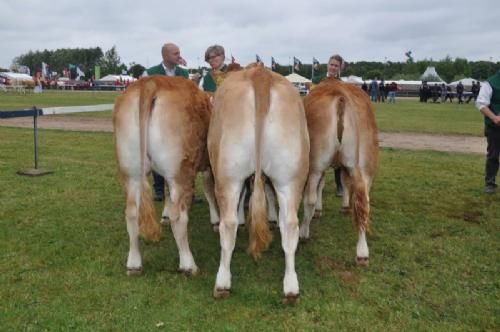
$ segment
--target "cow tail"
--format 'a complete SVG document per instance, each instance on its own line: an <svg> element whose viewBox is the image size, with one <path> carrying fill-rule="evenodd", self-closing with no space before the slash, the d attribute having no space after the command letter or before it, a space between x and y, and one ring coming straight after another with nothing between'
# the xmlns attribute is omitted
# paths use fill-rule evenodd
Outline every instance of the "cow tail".
<svg viewBox="0 0 500 332"><path fill-rule="evenodd" d="M353 225L356 230L369 232L369 206L368 193L359 168L355 168L353 171L352 188L352 198L351 196L353 215Z"/></svg>
<svg viewBox="0 0 500 332"><path fill-rule="evenodd" d="M337 100L337 136L339 143L342 143L343 134L344 130L344 124L345 104L345 98L341 95Z"/></svg>
<svg viewBox="0 0 500 332"><path fill-rule="evenodd" d="M154 105L155 99L156 83L151 79L147 79L142 86L140 94L139 115L140 148L141 182L139 210L139 229L144 239L151 241L158 241L160 237L161 227L156 217L155 211L151 196L151 189L146 174L147 146L147 142L148 132L152 109Z"/></svg>
<svg viewBox="0 0 500 332"><path fill-rule="evenodd" d="M267 211L263 180L262 179L261 158L262 136L264 121L265 117L269 110L270 104L270 100L271 74L262 68L257 68L252 74L251 79L255 94L255 137L256 159L256 165L254 181L254 186L250 202L249 242L248 252L256 259L260 257L261 253L267 249L272 239L272 235L267 222Z"/></svg>

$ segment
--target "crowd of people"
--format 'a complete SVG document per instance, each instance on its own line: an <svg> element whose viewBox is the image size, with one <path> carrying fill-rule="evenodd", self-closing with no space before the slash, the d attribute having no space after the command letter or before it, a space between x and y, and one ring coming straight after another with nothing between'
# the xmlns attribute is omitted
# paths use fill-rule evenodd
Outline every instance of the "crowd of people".
<svg viewBox="0 0 500 332"><path fill-rule="evenodd" d="M390 83L385 83L383 79L379 83L376 77L375 79L371 81L369 85L364 81L362 85L361 84L361 89L369 95L372 102L385 102L386 100L390 103L396 103L396 94L399 89L397 83L393 81Z"/></svg>
<svg viewBox="0 0 500 332"><path fill-rule="evenodd" d="M476 102L481 86L479 82L473 81L470 93L466 93L464 85L460 80L456 86L455 91L453 91L452 86L444 83L439 84L434 82L434 85L429 85L425 80L419 88L419 98L420 102L427 102L430 100L435 103L444 103L448 100L452 102L456 96L458 104L469 103L472 99ZM469 96L466 100L465 95Z"/></svg>

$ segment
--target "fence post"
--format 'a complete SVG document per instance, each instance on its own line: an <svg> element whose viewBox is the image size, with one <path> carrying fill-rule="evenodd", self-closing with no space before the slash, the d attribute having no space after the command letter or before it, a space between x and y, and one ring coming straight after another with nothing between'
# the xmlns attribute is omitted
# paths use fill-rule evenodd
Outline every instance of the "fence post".
<svg viewBox="0 0 500 332"><path fill-rule="evenodd" d="M26 169L20 170L16 173L20 175L31 176L39 176L48 174L53 173L53 171L45 170L39 168L38 155L38 129L37 122L39 113L39 109L35 106L33 106L33 122L34 144L34 158L35 168L31 169Z"/></svg>

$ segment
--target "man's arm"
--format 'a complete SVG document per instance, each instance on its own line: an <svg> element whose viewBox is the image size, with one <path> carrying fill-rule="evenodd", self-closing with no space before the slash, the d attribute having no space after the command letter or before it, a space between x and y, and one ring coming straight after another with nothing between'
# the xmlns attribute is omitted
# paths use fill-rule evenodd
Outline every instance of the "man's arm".
<svg viewBox="0 0 500 332"><path fill-rule="evenodd" d="M498 126L500 125L500 116L493 113L489 107L491 101L492 93L492 89L489 83L485 82L481 87L476 102L476 106L481 113L485 116L492 120L493 123Z"/></svg>

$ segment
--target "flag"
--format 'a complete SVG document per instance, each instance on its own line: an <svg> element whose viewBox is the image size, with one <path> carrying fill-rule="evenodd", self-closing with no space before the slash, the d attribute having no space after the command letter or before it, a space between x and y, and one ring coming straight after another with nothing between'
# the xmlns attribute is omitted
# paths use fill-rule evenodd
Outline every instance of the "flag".
<svg viewBox="0 0 500 332"><path fill-rule="evenodd" d="M77 75L76 65L72 64L69 64L68 68L69 70L69 78L73 80L76 79Z"/></svg>
<svg viewBox="0 0 500 332"><path fill-rule="evenodd" d="M271 67L273 71L277 70L278 64L275 60L274 57L271 57Z"/></svg>
<svg viewBox="0 0 500 332"><path fill-rule="evenodd" d="M231 53L231 63L234 64L236 62L234 57Z"/></svg>
<svg viewBox="0 0 500 332"><path fill-rule="evenodd" d="M47 64L44 62L42 62L42 76L46 78L50 77L49 76L49 73L48 64Z"/></svg>
<svg viewBox="0 0 500 332"><path fill-rule="evenodd" d="M262 58L257 54L256 55L256 62L257 64L261 64L264 62L260 59Z"/></svg>
<svg viewBox="0 0 500 332"><path fill-rule="evenodd" d="M77 72L76 80L80 80L83 77L85 77L85 73L78 67L76 67L76 74Z"/></svg>
<svg viewBox="0 0 500 332"><path fill-rule="evenodd" d="M301 66L302 66L302 64L300 60L294 56L293 58L294 62L294 69L297 71L299 71Z"/></svg>
<svg viewBox="0 0 500 332"><path fill-rule="evenodd" d="M320 63L314 56L312 61L313 63L313 68L316 70L318 70L320 66Z"/></svg>
<svg viewBox="0 0 500 332"><path fill-rule="evenodd" d="M100 75L100 66L98 65L96 65L94 69L95 70L94 73L95 71L94 77L95 75L94 79L96 80L99 80L101 78Z"/></svg>
<svg viewBox="0 0 500 332"><path fill-rule="evenodd" d="M405 55L407 57L407 61L409 62L413 62L412 51L410 50L406 52Z"/></svg>

